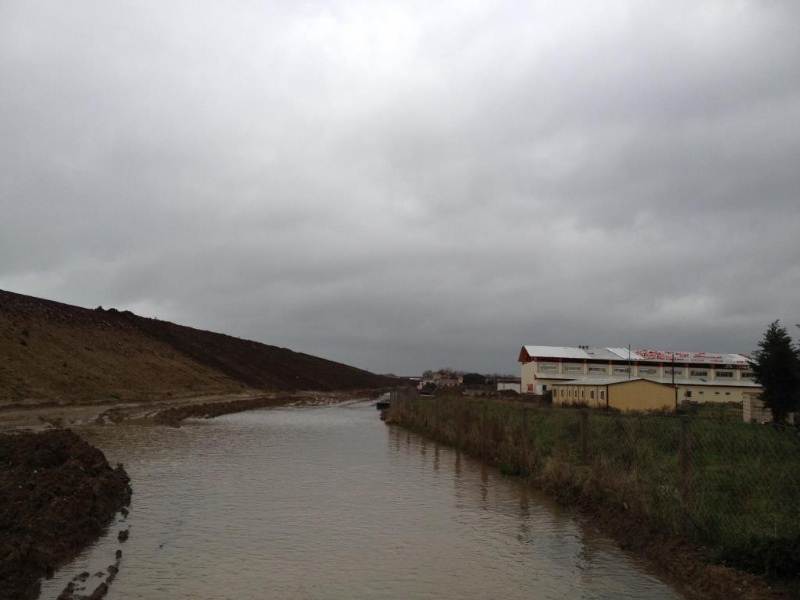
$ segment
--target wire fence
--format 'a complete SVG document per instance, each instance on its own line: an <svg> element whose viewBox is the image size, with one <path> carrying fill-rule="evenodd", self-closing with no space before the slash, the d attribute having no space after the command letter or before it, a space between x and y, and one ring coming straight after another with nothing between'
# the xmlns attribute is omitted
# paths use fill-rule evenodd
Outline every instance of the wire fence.
<svg viewBox="0 0 800 600"><path fill-rule="evenodd" d="M715 548L719 559L752 571L777 576L796 575L800 570L800 442L797 429L688 417L612 412L596 410L536 407L518 402L456 398L421 397L399 390L393 397L389 421L414 428L475 455L492 460L505 472L530 476L557 494L576 494L619 506L670 533L679 533Z"/></svg>

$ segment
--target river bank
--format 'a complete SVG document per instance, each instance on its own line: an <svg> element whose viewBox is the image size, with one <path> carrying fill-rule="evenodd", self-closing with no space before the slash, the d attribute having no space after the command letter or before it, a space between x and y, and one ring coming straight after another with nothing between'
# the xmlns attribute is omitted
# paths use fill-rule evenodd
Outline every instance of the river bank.
<svg viewBox="0 0 800 600"><path fill-rule="evenodd" d="M130 502L131 494L128 477L121 465L111 468L101 450L91 446L70 430L53 429L39 433L21 432L0 434L0 558L0 595L5 598L25 600L38 597L39 579L52 573L62 563L72 557L107 526L115 514Z"/></svg>
<svg viewBox="0 0 800 600"><path fill-rule="evenodd" d="M252 390L234 394L214 394L173 397L137 402L53 403L0 406L0 432L27 429L42 429L46 427L68 427L91 423L99 424L128 422L151 423L176 426L185 418L207 418L252 409L290 404L310 405L332 403L355 397L374 398L385 392L385 388L368 388L343 391L331 391L261 392Z"/></svg>
<svg viewBox="0 0 800 600"><path fill-rule="evenodd" d="M621 547L648 559L685 587L688 596L700 599L753 598L795 598L796 581L788 586L723 565L720 549L732 548L766 560L754 567L781 574L784 579L796 576L794 569L784 567L793 559L792 553L756 555L746 536L770 534L757 518L775 516L760 505L749 515L734 502L753 507L756 497L761 503L774 501L779 492L765 496L742 478L750 471L738 463L743 459L760 461L752 435L747 438L749 452L740 452L731 446L732 434L718 439L726 453L717 452L711 444L706 423L696 423L693 429L679 420L661 421L654 417L630 417L593 412L541 409L515 402L466 400L462 398L417 398L410 396L395 398L385 420L493 463L510 475L520 475L564 505L571 506L617 540ZM793 477L783 478L783 487L794 485ZM780 506L776 510L792 511L794 505ZM775 450L772 439L760 443ZM783 539L768 540L778 548ZM740 547L732 535L745 540ZM736 483L735 493L731 496L731 481ZM791 535L791 531L783 529L781 535ZM790 451L787 460L797 459ZM770 454L774 464L779 455ZM763 461L760 475L766 474ZM716 488L726 493L721 498ZM764 433L747 430L746 434Z"/></svg>

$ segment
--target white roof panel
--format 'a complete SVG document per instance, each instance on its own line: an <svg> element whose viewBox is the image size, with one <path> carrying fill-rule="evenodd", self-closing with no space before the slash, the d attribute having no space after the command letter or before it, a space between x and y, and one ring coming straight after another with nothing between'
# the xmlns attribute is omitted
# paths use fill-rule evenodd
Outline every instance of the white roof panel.
<svg viewBox="0 0 800 600"><path fill-rule="evenodd" d="M586 359L592 358L583 349L575 347L536 346L530 345L525 345L524 347L529 356L539 358Z"/></svg>
<svg viewBox="0 0 800 600"><path fill-rule="evenodd" d="M572 347L525 345L524 349L531 358L551 358L560 359L630 361L670 362L674 359L676 363L713 364L723 366L744 366L748 364L749 357L741 354L719 353L663 351L657 350L630 350L618 347Z"/></svg>
<svg viewBox="0 0 800 600"><path fill-rule="evenodd" d="M657 383L660 383L652 379L637 377L632 378L624 377L598 377L594 378L588 378L565 382L566 385L587 386L598 386L613 385L626 382L639 381L645 380Z"/></svg>
<svg viewBox="0 0 800 600"><path fill-rule="evenodd" d="M644 357L640 356L633 351L626 348L617 348L609 347L605 349L618 357L624 360L629 360L635 361L640 360L644 360Z"/></svg>

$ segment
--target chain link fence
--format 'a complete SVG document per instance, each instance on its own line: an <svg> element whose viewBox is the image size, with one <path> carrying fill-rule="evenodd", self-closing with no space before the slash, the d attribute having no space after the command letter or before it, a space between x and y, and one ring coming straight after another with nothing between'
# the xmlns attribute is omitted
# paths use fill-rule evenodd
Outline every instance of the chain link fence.
<svg viewBox="0 0 800 600"><path fill-rule="evenodd" d="M413 428L495 463L506 472L529 476L557 495L576 494L620 506L668 532L685 535L715 549L719 559L754 572L791 577L800 571L800 440L797 429L682 416L610 412L582 409L537 407L519 402L435 397L427 398L399 392L393 398L389 420Z"/></svg>

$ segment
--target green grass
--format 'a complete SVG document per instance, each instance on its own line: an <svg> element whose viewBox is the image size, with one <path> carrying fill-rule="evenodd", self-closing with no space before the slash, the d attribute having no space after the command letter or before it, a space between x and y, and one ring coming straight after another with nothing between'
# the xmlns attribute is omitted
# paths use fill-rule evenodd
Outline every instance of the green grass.
<svg viewBox="0 0 800 600"><path fill-rule="evenodd" d="M393 402L391 420L495 463L505 473L527 476L558 497L571 500L578 496L597 502L628 506L630 512L667 532L686 535L714 549L719 561L773 577L792 578L800 570L800 444L796 431L735 422L725 410L714 419L536 407L515 402L457 398L408 398ZM588 435L583 442L584 422Z"/></svg>

